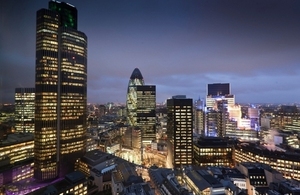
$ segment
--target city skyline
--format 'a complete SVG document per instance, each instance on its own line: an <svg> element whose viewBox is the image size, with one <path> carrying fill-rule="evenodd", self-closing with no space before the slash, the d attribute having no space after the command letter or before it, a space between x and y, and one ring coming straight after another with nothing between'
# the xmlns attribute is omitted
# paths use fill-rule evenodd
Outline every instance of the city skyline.
<svg viewBox="0 0 300 195"><path fill-rule="evenodd" d="M223 1L131 1L130 3L122 1L91 1L87 3L76 0L65 1L76 6L80 15L79 20L79 29L86 33L88 37L88 102L96 103L117 102L126 102L126 94L128 78L134 68L139 68L148 84L156 86L157 102L162 102L174 95L182 94L194 99L205 98L208 83L230 83L231 93L235 95L237 103L241 102L246 103L299 103L300 88L297 84L300 80L299 76L300 48L300 2L294 1ZM48 0L35 2L25 1L18 2L10 1L3 1L0 10L1 43L0 48L0 103L14 103L14 88L27 87L34 87L35 69L35 18L36 10L47 7Z"/></svg>

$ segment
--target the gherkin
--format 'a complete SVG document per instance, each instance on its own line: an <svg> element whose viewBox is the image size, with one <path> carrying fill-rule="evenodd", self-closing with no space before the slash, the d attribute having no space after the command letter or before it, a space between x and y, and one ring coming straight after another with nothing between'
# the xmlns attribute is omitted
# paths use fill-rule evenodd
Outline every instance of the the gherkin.
<svg viewBox="0 0 300 195"><path fill-rule="evenodd" d="M127 95L127 100L126 104L127 108L127 121L130 126L137 126L136 114L137 108L137 95L136 86L140 86L145 84L144 83L143 77L139 69L137 68L135 68L131 75L128 86Z"/></svg>
<svg viewBox="0 0 300 195"><path fill-rule="evenodd" d="M127 100L126 104L127 108L127 119L128 125L135 127L140 127L141 131L142 140L143 144L149 144L155 139L156 129L156 115L155 111L156 105L156 85L145 85L143 77L139 69L135 68L131 74L128 86L127 95Z"/></svg>

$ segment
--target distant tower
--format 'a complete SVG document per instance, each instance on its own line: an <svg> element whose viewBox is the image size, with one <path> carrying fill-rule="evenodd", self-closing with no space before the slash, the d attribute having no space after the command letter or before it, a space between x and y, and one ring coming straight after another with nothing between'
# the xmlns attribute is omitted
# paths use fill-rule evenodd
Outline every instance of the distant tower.
<svg viewBox="0 0 300 195"><path fill-rule="evenodd" d="M195 105L194 114L195 125L195 129L196 133L201 134L199 135L205 136L205 112L204 103L200 98L196 101Z"/></svg>
<svg viewBox="0 0 300 195"><path fill-rule="evenodd" d="M145 84L144 83L143 77L139 69L137 68L135 68L130 78L127 91L127 99L126 103L127 111L127 121L130 126L136 126L137 124L137 117L136 119L137 111L137 93L136 86L140 86Z"/></svg>
<svg viewBox="0 0 300 195"><path fill-rule="evenodd" d="M152 140L156 139L156 111L155 113L156 105L156 85L144 85L143 77L141 73L138 68L135 68L130 78L127 93L127 121L129 125L135 127L139 127L141 130L142 144L150 144Z"/></svg>
<svg viewBox="0 0 300 195"><path fill-rule="evenodd" d="M229 120L228 106L234 106L235 104L235 96L230 94L230 84L228 83L215 83L213 84L208 84L207 90L206 103L207 112L206 115L206 135L209 136L213 136L224 137L226 134L226 125Z"/></svg>
<svg viewBox="0 0 300 195"><path fill-rule="evenodd" d="M173 155L173 166L176 168L180 168L183 166L192 164L193 156L193 100L181 95L182 96L173 96L172 99L167 99L167 108L168 118L167 127L168 125L167 131L168 139L172 144L174 154Z"/></svg>
<svg viewBox="0 0 300 195"><path fill-rule="evenodd" d="M86 150L86 126L87 86L87 38L85 34L77 30L77 8L67 3L56 1L49 1L49 9L41 9L37 11L36 26L36 76L35 81L36 97L35 102L36 108L35 112L34 163L34 178L41 181L60 177L74 170L74 164L77 158L83 156Z"/></svg>
<svg viewBox="0 0 300 195"><path fill-rule="evenodd" d="M16 88L15 91L15 126L16 132L20 133L31 132L29 133L34 133L34 129L35 105L35 88Z"/></svg>
<svg viewBox="0 0 300 195"><path fill-rule="evenodd" d="M208 109L213 107L214 106L217 99L226 99L228 103L228 105L235 105L235 99L234 95L231 95L230 90L230 84L228 83L215 83L213 84L208 84L207 91L206 102L206 106Z"/></svg>

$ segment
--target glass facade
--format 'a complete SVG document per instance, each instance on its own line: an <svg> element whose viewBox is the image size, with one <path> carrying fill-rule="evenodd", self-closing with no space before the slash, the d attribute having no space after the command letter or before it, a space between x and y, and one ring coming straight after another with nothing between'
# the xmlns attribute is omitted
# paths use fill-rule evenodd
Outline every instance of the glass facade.
<svg viewBox="0 0 300 195"><path fill-rule="evenodd" d="M227 138L204 137L202 137L196 142L194 142L193 151L194 149L194 162L196 165L203 166L224 166L226 167L233 166L233 161L232 156L233 150L233 146L229 141Z"/></svg>
<svg viewBox="0 0 300 195"><path fill-rule="evenodd" d="M52 179L72 171L76 159L84 154L86 142L86 130L87 76L87 38L84 33L77 31L76 28L66 27L65 22L65 16L56 11L52 11L47 9L42 9L37 12L36 47L36 90L35 131L35 145L34 150L35 158L34 177L39 180ZM73 6L66 4L63 9L75 10ZM58 7L62 4L53 1Z"/></svg>
<svg viewBox="0 0 300 195"><path fill-rule="evenodd" d="M61 15L60 19L60 26L69 27L75 29L77 29L77 8L72 5L68 3L55 1L49 1L49 10L54 11L60 14Z"/></svg>
<svg viewBox="0 0 300 195"><path fill-rule="evenodd" d="M137 126L141 128L142 132L142 142L145 143L150 143L154 140L156 140L156 110L155 112L156 106L156 86L150 85L146 85L142 86L137 86L137 115Z"/></svg>
<svg viewBox="0 0 300 195"><path fill-rule="evenodd" d="M228 83L216 83L212 84L208 84L207 95L210 96L208 95L217 96L222 96L230 94L230 84Z"/></svg>
<svg viewBox="0 0 300 195"><path fill-rule="evenodd" d="M184 165L191 165L193 158L193 103L192 99L182 98L177 98L173 97L172 99L167 99L168 118L167 131L168 139L170 139L173 146L174 155L173 156L173 167L179 168Z"/></svg>
<svg viewBox="0 0 300 195"><path fill-rule="evenodd" d="M15 91L15 128L16 132L23 133L27 132L34 133L34 127L35 107L35 89L33 88L16 88Z"/></svg>
<svg viewBox="0 0 300 195"><path fill-rule="evenodd" d="M126 105L127 109L127 123L131 126L137 126L137 117L136 119L137 113L137 92L136 87L139 86L144 85L144 82L143 77L139 69L137 68L135 68L130 78L128 86L127 95Z"/></svg>
<svg viewBox="0 0 300 195"><path fill-rule="evenodd" d="M18 162L32 158L34 155L33 149L34 145L33 136L32 134L24 135L19 135L15 134L12 136L8 138L11 140L15 140L11 142L3 141L0 145L0 159L1 163L0 164L3 165L5 161L5 159L9 159L9 164L14 164Z"/></svg>
<svg viewBox="0 0 300 195"><path fill-rule="evenodd" d="M269 165L274 169L278 171L283 174L284 177L288 179L293 179L291 178L298 180L300 179L300 155L296 153L290 153L285 151L283 152L275 151L271 151L267 149L262 149L255 145L246 143L244 143L236 145L233 154L233 158L236 164L244 162L254 162L263 163Z"/></svg>
<svg viewBox="0 0 300 195"><path fill-rule="evenodd" d="M127 121L130 126L137 127L141 128L142 138L142 142L146 143L146 142L150 144L152 140L154 140L156 136L156 111L155 113L156 105L156 86L152 85L144 85L143 77L139 69L135 68L130 78L128 87L127 96L127 100L126 104L127 108Z"/></svg>

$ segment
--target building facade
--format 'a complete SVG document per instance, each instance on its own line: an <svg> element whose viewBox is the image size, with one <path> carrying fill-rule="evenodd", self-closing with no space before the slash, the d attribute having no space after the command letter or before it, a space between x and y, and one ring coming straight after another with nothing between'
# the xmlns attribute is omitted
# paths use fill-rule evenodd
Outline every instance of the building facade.
<svg viewBox="0 0 300 195"><path fill-rule="evenodd" d="M168 118L167 131L168 139L171 143L173 150L173 167L179 168L183 166L192 164L193 156L193 100L184 96L173 96L173 98L167 100Z"/></svg>
<svg viewBox="0 0 300 195"><path fill-rule="evenodd" d="M145 85L141 86L137 86L137 126L141 128L141 132L142 142L145 144L151 144L152 140L156 140L156 86L154 85Z"/></svg>
<svg viewBox="0 0 300 195"><path fill-rule="evenodd" d="M149 144L156 138L156 110L155 112L156 106L156 86L152 85L144 85L143 77L139 69L135 68L130 78L127 93L127 100L126 104L127 108L127 123L131 126L136 127L140 127L141 131L142 142L144 145Z"/></svg>
<svg viewBox="0 0 300 195"><path fill-rule="evenodd" d="M15 131L19 133L23 133L27 132L34 133L34 127L35 107L35 88L16 88L15 91Z"/></svg>
<svg viewBox="0 0 300 195"><path fill-rule="evenodd" d="M200 137L198 141L194 143L193 149L194 151L194 164L201 166L214 166L227 167L231 167L234 165L232 157L233 149L233 143L230 143L229 139L227 138L211 137Z"/></svg>
<svg viewBox="0 0 300 195"><path fill-rule="evenodd" d="M85 153L86 137L86 127L87 83L87 38L85 34L77 30L77 8L67 3L55 1L49 1L49 9L41 9L37 11L36 26L36 86L35 84L36 93L35 106L36 104L35 117L35 140L34 153L35 157L34 172L34 177L38 180L43 180L52 179L72 171L76 159Z"/></svg>
<svg viewBox="0 0 300 195"><path fill-rule="evenodd" d="M243 162L254 162L263 163L269 165L270 167L283 174L284 177L288 179L295 179L300 180L300 152L289 152L276 147L272 147L271 150L259 145L252 143L240 143L235 145L233 156L234 162L236 165Z"/></svg>

